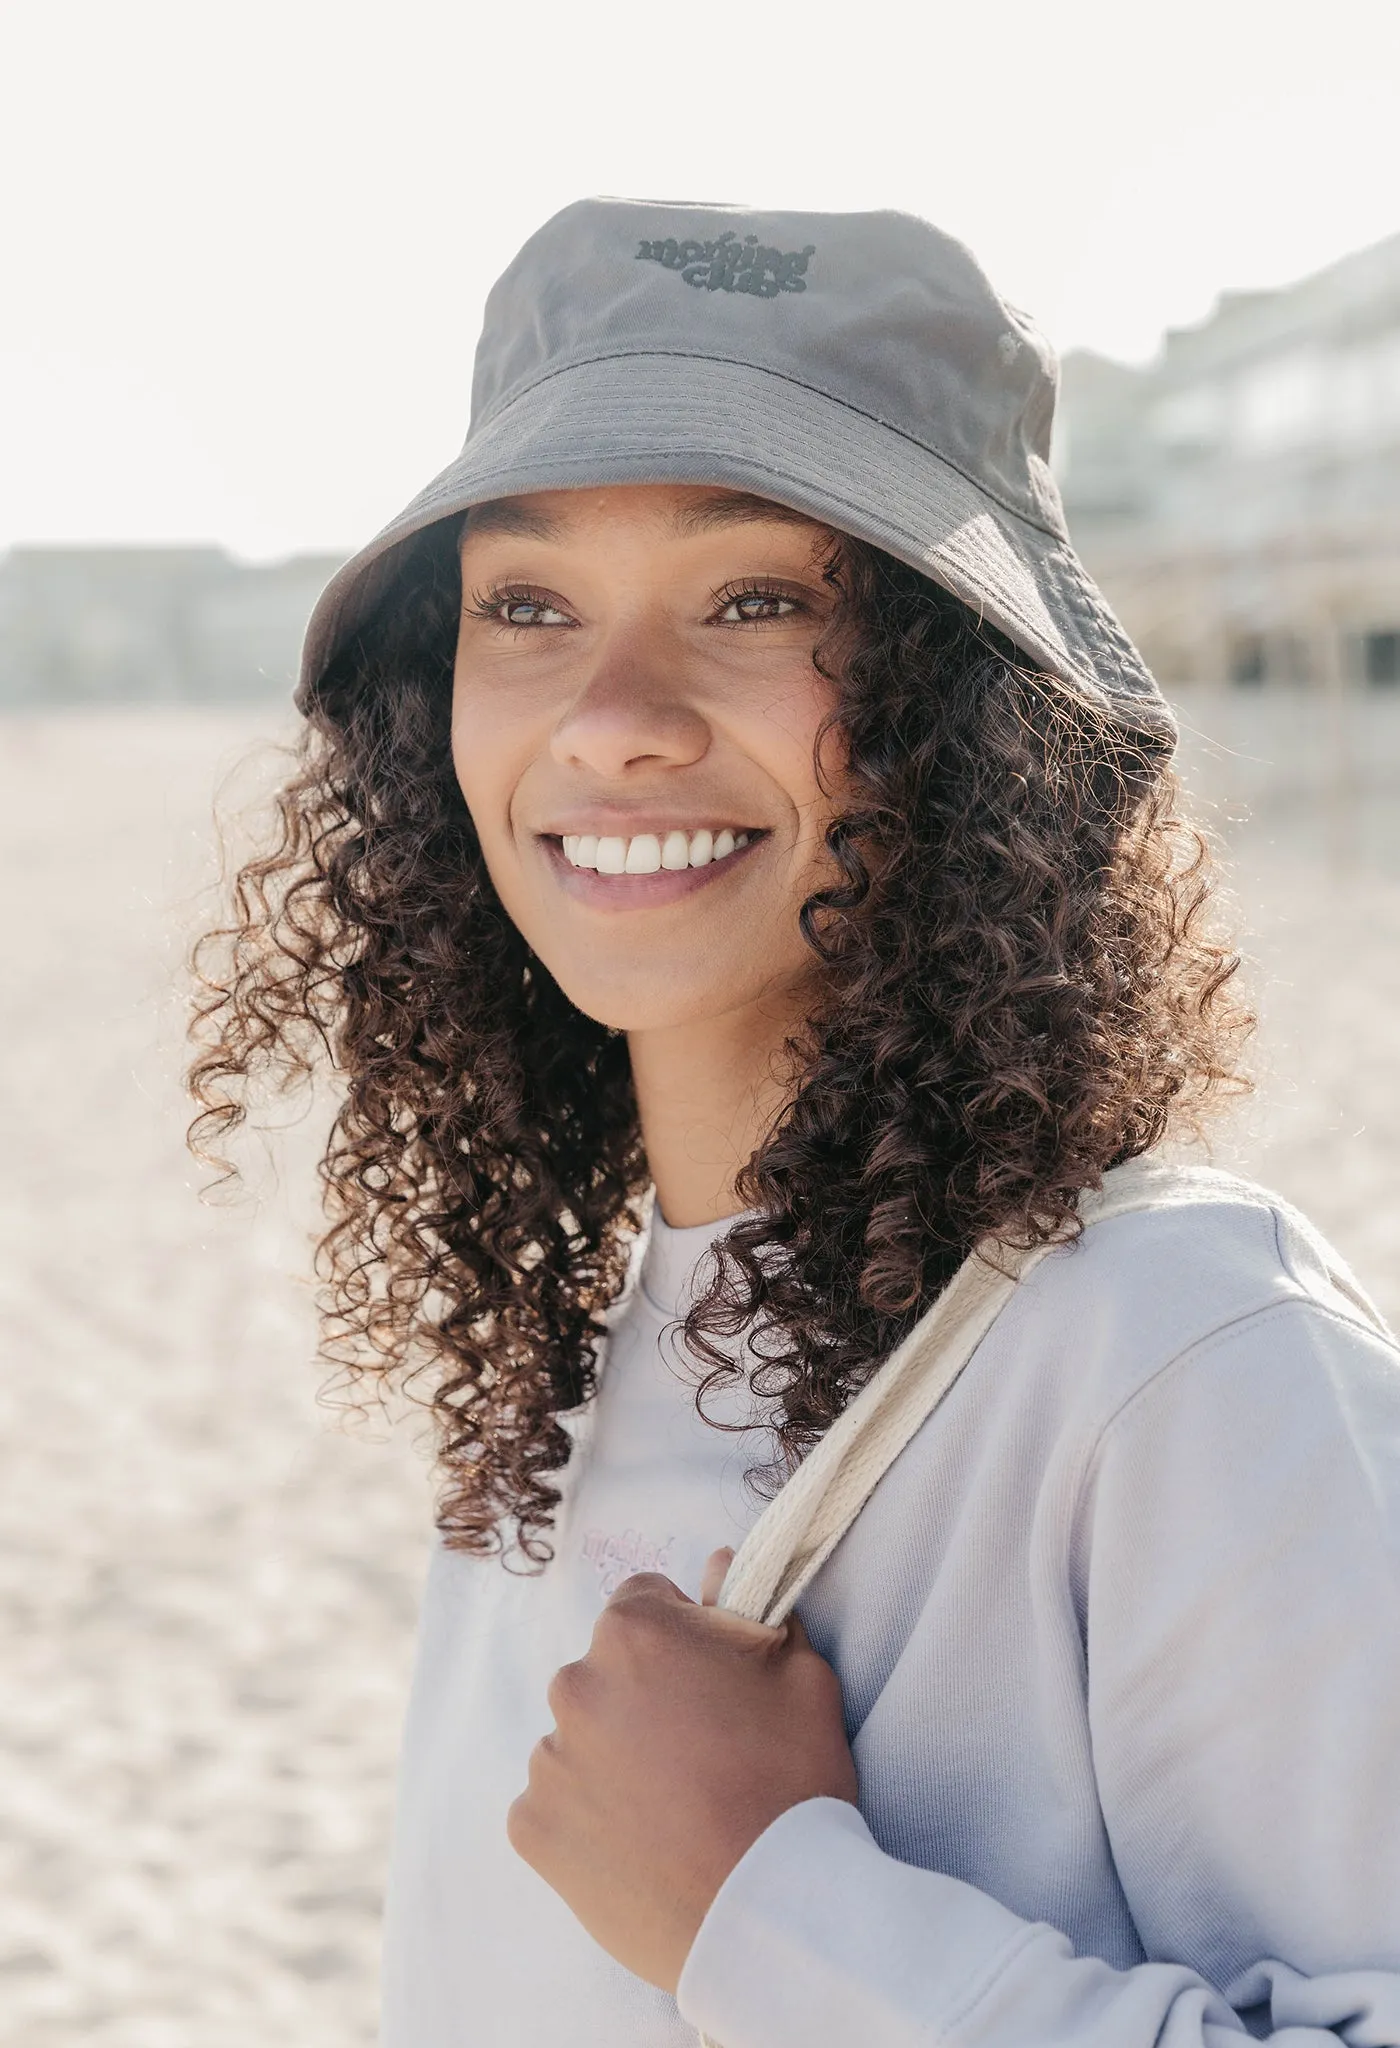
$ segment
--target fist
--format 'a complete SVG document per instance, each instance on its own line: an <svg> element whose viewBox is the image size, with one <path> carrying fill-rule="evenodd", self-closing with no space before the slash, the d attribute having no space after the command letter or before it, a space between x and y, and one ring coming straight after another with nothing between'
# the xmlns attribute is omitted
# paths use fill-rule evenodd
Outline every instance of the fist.
<svg viewBox="0 0 1400 2048"><path fill-rule="evenodd" d="M813 1650L796 1615L779 1629L739 1619L712 1604L728 1555L718 1552L706 1570L706 1602L697 1605L661 1574L641 1573L623 1582L598 1618L588 1654L556 1673L547 1700L556 1725L531 1754L528 1787L511 1806L507 1826L511 1846L558 1892L591 1935L630 1971L672 1993L700 1923L726 1877L767 1826L789 1807L816 1796L856 1799L856 1772L845 1734L839 1686L831 1667Z"/></svg>

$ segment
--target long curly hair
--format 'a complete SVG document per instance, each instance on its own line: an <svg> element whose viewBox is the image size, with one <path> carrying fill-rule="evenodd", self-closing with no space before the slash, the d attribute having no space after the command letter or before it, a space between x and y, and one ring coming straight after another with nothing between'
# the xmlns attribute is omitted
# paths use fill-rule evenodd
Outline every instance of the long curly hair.
<svg viewBox="0 0 1400 2048"><path fill-rule="evenodd" d="M1212 932L1207 845L1182 815L1166 743L1123 726L1041 674L937 584L866 544L842 539L827 566L837 608L815 658L834 688L852 795L827 835L840 880L803 904L800 926L817 964L818 995L801 1041L789 1041L791 1096L736 1182L746 1213L723 1234L683 1332L697 1363L697 1402L746 1371L773 1429L773 1462L752 1475L761 1492L791 1471L981 1240L1023 1245L1074 1234L1076 1194L1242 1086L1237 1050L1252 1021L1227 988L1239 960ZM439 1525L449 1545L542 1567L570 1438L557 1416L590 1398L605 1311L621 1291L649 1186L625 1037L577 1010L515 930L494 892L451 761L449 716L460 591L454 522L420 541L386 601L321 679L267 847L237 872L228 920L196 946L192 1144L217 1161L258 1087L292 1088L330 1060L342 1095L320 1166L328 1224L320 1244L323 1355L352 1395L395 1383L432 1407L441 1467Z"/></svg>

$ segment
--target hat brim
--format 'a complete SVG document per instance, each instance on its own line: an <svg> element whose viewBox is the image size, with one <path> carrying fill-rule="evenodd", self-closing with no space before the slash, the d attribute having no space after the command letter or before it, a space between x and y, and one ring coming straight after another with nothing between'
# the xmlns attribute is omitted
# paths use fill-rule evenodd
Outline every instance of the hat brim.
<svg viewBox="0 0 1400 2048"><path fill-rule="evenodd" d="M773 372L713 357L651 352L577 362L533 384L473 429L461 454L332 579L317 602L305 635L297 702L308 709L327 664L388 591L416 534L487 500L548 490L647 482L726 486L760 494L872 544L927 574L1009 638L1034 663L1131 727L1175 738L1175 722L1150 673L1065 537L1005 507L930 447L828 395Z"/></svg>

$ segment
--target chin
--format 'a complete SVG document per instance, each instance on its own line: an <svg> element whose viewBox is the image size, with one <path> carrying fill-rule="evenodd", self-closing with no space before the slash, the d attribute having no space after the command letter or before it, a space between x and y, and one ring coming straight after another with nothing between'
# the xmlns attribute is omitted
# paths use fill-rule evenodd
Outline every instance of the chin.
<svg viewBox="0 0 1400 2048"><path fill-rule="evenodd" d="M569 1000L588 1017L604 1027L630 1034L702 1026L745 1006L763 991L746 978L736 977L717 984L698 977L690 979L668 962L639 974L634 963L620 963L612 973L597 959L584 964L583 972L570 972L569 965L544 962Z"/></svg>
<svg viewBox="0 0 1400 2048"><path fill-rule="evenodd" d="M658 991L650 995L623 995L615 988L606 991L593 984L580 989L560 980L565 993L583 1014L604 1027L630 1034L664 1030L703 1023L720 1013L728 1005L678 1002L673 991Z"/></svg>
<svg viewBox="0 0 1400 2048"><path fill-rule="evenodd" d="M730 957L725 949L702 946L647 953L639 949L621 947L611 961L598 949L591 957L580 948L534 949L567 998L586 1016L606 1028L628 1034L653 1033L734 1023L758 1005L768 1014L786 1017L810 995L811 962L805 952L796 960L783 957L781 935L775 935L766 947L758 937L739 957ZM756 960L767 958L769 973L756 972Z"/></svg>

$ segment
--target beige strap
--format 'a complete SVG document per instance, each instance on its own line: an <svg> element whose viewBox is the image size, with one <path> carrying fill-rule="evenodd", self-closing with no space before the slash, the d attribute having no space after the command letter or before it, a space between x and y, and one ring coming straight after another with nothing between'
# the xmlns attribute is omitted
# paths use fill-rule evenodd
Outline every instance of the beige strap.
<svg viewBox="0 0 1400 2048"><path fill-rule="evenodd" d="M733 1559L721 1590L720 1605L749 1619L779 1625L854 1521L885 1473L955 1382L1018 1285L1058 1244L1017 1251L994 1245L973 1253L907 1337L886 1359L755 1522ZM1229 1190L1259 1203L1260 1190L1212 1170L1163 1164L1145 1155L1106 1172L1100 1189L1081 1194L1078 1213L1086 1227L1135 1211L1176 1206ZM1290 1221L1306 1236L1340 1290L1383 1332L1386 1324L1357 1282L1305 1220L1288 1210ZM702 2035L700 2048L717 2048Z"/></svg>
<svg viewBox="0 0 1400 2048"><path fill-rule="evenodd" d="M748 1618L779 1625L854 1521L881 1478L950 1389L1022 1279L1056 1246L1051 1244L1018 1251L996 1246L974 1252L901 1344L888 1357L757 1519L732 1561L720 1595L720 1605ZM1083 1194L1078 1208L1085 1225L1171 1199L1187 1170L1166 1168L1143 1159L1107 1172L1101 1190Z"/></svg>

